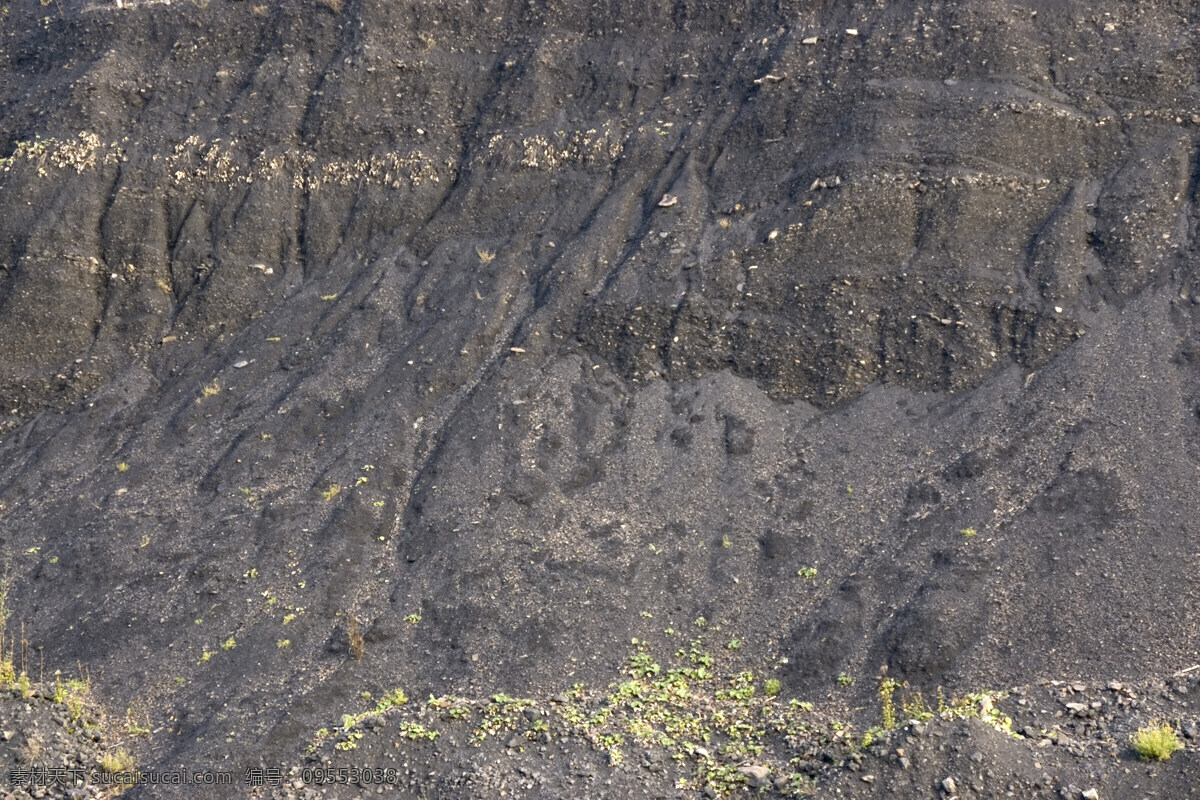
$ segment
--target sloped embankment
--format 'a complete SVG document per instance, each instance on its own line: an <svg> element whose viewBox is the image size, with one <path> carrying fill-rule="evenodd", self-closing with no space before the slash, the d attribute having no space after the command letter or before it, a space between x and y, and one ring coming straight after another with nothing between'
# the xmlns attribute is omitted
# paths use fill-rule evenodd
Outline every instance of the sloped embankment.
<svg viewBox="0 0 1200 800"><path fill-rule="evenodd" d="M1196 404L1196 12L1186 3L759 4L347 3L82 4L21 2L0 22L0 545L15 583L14 608L50 664L83 662L114 706L146 708L155 729L140 765L290 763L333 710L401 686L413 697L552 696L581 681L600 697L625 667L632 638L661 644L701 619L719 628L729 673L776 674L783 699L865 708L880 665L930 694L939 684L958 694L1042 679L1145 681L1194 663ZM364 658L348 657L351 627L362 635Z"/></svg>

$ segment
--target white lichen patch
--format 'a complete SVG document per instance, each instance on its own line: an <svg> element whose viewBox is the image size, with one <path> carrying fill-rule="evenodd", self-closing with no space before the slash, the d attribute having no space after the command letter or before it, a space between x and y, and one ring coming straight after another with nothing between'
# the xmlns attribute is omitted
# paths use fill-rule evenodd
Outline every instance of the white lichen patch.
<svg viewBox="0 0 1200 800"><path fill-rule="evenodd" d="M178 187L200 184L249 184L282 176L288 179L293 188L314 191L323 185L347 186L356 183L396 189L440 182L439 164L422 152L370 154L356 159L321 161L314 153L292 149L270 153L263 151L248 163L239 163L236 139L224 144L219 138L208 142L197 136L191 136L176 146L167 163L171 182ZM446 169L452 172L453 162L447 162Z"/></svg>
<svg viewBox="0 0 1200 800"><path fill-rule="evenodd" d="M440 181L436 164L432 159L418 150L404 155L397 153L375 154L352 161L332 161L324 164L321 169L320 183L327 184L347 185L358 181L391 188L400 188L407 184L416 187L428 182L436 183Z"/></svg>
<svg viewBox="0 0 1200 800"><path fill-rule="evenodd" d="M124 160L124 152L116 142L105 146L96 134L87 131L78 133L75 139L60 141L55 138L36 138L31 141L18 142L10 156L0 159L0 171L7 173L20 163L33 163L39 176L45 176L49 167L61 169L74 169L77 174L92 169L99 163L114 164Z"/></svg>
<svg viewBox="0 0 1200 800"><path fill-rule="evenodd" d="M193 134L175 145L165 157L154 156L149 162L153 169L164 169L167 183L179 189L206 185L242 185L282 177L298 190L313 191L324 185L371 185L395 189L439 183L444 175L454 176L455 163L452 159L441 163L421 151L375 153L352 159L321 160L312 152L288 149L272 153L264 151L249 159L239 147L238 140L206 139ZM9 173L19 165L33 165L38 177L49 177L52 169L71 170L78 174L127 160L125 151L115 142L106 146L95 133L81 132L73 139L37 138L16 143L11 155L0 159L0 173Z"/></svg>
<svg viewBox="0 0 1200 800"><path fill-rule="evenodd" d="M177 186L198 183L219 183L228 184L245 180L242 168L234 160L234 155L230 148L236 145L236 140L231 140L228 146L223 148L221 138L206 142L200 137L193 134L175 147L173 153L166 159L171 181Z"/></svg>
<svg viewBox="0 0 1200 800"><path fill-rule="evenodd" d="M624 136L610 121L597 128L570 132L561 130L550 133L537 133L529 135L498 134L491 137L488 142L488 156L492 159L508 163L515 163L522 167L541 170L556 170L570 164L579 164L587 166L606 166L619 157L624 150Z"/></svg>

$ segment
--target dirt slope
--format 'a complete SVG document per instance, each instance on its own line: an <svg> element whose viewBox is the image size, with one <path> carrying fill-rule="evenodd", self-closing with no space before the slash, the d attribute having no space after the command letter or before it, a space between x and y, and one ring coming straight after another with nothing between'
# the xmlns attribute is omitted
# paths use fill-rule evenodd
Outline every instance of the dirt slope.
<svg viewBox="0 0 1200 800"><path fill-rule="evenodd" d="M527 733L569 743L537 791L513 777L505 792L571 797L569 758L597 765L593 796L698 796L758 780L717 774L767 758L737 744L695 775L641 768L700 732L644 748L636 730L574 729L563 708L598 709L622 681L654 682L678 668L697 707L720 710L742 674L780 682L778 702L814 703L810 742L784 722L771 769L801 776L771 792L846 785L844 792L880 791L820 748L855 743L880 719L879 668L931 699L1042 684L1151 686L1200 660L1198 488L1200 275L1197 266L1200 11L1192 2L541 2L239 2L90 4L17 0L0 20L0 554L10 566L12 619L49 669L85 669L101 702L150 723L129 744L144 769L299 765L310 746L363 766L395 766L444 776L403 789L438 797L493 796L452 776L517 774L507 744L542 712L567 727ZM415 708L429 696L463 698L463 731L355 752L342 716L368 711L399 686ZM1153 718L1133 713L1084 760L1129 758L1127 735ZM954 759L935 749L928 780L899 794L934 797ZM1199 784L1195 738L1170 763L1180 787ZM1182 694L1160 709L1181 730L1196 717ZM992 731L959 718L935 722L987 743ZM469 740L491 707L503 722L478 748ZM1178 797L1164 772L1138 788ZM490 697L538 698L528 715ZM1019 791L1058 793L1034 771ZM1007 738L985 752L1014 770ZM350 656L353 626L364 637L361 661Z"/></svg>

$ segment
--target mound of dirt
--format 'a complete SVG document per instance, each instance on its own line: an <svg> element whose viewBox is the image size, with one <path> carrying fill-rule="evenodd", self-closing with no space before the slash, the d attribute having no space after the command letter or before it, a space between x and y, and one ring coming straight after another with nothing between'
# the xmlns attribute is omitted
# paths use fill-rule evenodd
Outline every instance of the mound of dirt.
<svg viewBox="0 0 1200 800"><path fill-rule="evenodd" d="M96 701L145 721L128 744L143 771L209 770L264 779L253 791L354 796L363 784L304 782L312 766L378 770L408 796L665 797L840 789L844 795L987 796L1011 782L1013 796L1184 794L1200 781L1189 694L1171 694L1153 720L1110 682L1147 689L1200 661L1199 593L1200 273L1197 268L1200 11L1184 0L970 2L440 2L15 0L0 19L0 555L8 566L10 622L50 669L86 671ZM961 700L921 735L884 729L880 668L910 692ZM1151 772L1130 762L1129 731L1158 721L1179 730L1184 750ZM1046 680L1103 705L1086 732ZM1005 708L1023 742L981 723L981 702L1037 704ZM196 788L141 785L126 796L184 796Z"/></svg>

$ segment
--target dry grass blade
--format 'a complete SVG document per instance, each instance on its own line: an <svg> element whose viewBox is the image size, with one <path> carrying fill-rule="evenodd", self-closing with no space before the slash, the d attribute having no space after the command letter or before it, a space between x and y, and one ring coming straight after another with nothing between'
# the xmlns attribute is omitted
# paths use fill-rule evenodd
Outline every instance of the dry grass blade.
<svg viewBox="0 0 1200 800"><path fill-rule="evenodd" d="M355 616L352 615L348 617L348 630L349 652L352 657L356 660L362 660L365 650L365 643L361 631L359 622Z"/></svg>

